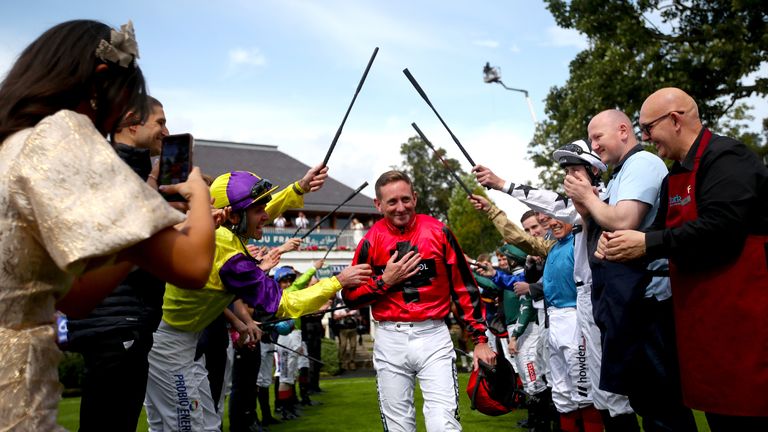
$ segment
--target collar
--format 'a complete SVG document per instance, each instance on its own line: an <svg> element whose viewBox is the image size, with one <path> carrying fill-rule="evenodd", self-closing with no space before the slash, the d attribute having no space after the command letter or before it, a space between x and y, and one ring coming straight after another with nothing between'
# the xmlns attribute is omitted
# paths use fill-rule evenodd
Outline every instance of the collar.
<svg viewBox="0 0 768 432"><path fill-rule="evenodd" d="M621 160L613 169L611 176L612 180L618 174L626 161L629 158L636 153L643 151L643 146L640 144L638 144L632 148Z"/></svg>
<svg viewBox="0 0 768 432"><path fill-rule="evenodd" d="M687 171L691 171L694 169L695 161L695 157L702 138L703 134L706 129L707 128L703 127L702 128L688 152L685 157L681 162L677 162L675 163Z"/></svg>
<svg viewBox="0 0 768 432"><path fill-rule="evenodd" d="M415 226L417 218L420 216L418 213L415 213L409 224L405 228L400 228L393 225L385 216L382 220L387 228L387 230L394 234L398 235L402 235L408 232L413 230Z"/></svg>
<svg viewBox="0 0 768 432"><path fill-rule="evenodd" d="M116 143L114 148L119 157L128 165L145 181L147 180L152 168L150 153L149 149L135 147L121 143Z"/></svg>
<svg viewBox="0 0 768 432"><path fill-rule="evenodd" d="M562 238L558 240L556 239L558 243L565 243L569 241L573 242L574 234L573 229L569 234Z"/></svg>

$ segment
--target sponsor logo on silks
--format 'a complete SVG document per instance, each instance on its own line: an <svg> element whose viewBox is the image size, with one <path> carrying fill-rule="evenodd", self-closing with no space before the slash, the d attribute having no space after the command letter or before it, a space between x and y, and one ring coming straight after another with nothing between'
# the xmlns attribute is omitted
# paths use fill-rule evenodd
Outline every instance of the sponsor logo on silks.
<svg viewBox="0 0 768 432"><path fill-rule="evenodd" d="M173 374L174 381L174 385L176 392L177 405L176 409L177 413L177 426L179 431L183 432L192 431L192 424L191 413L197 409L199 405L199 401L194 399L190 399L187 389L184 374Z"/></svg>
<svg viewBox="0 0 768 432"><path fill-rule="evenodd" d="M576 385L578 394L583 397L588 397L588 392L589 388L580 386L577 386Z"/></svg>
<svg viewBox="0 0 768 432"><path fill-rule="evenodd" d="M688 197L683 198L679 195L676 195L669 198L669 207L680 206L684 206L690 203L691 199L690 195L686 196Z"/></svg>
<svg viewBox="0 0 768 432"><path fill-rule="evenodd" d="M535 366L533 362L530 362L526 364L526 369L527 369L530 381L532 382L536 381L536 375Z"/></svg>
<svg viewBox="0 0 768 432"><path fill-rule="evenodd" d="M578 347L577 359L579 367L579 372L578 384L589 384L589 379L587 375L586 350L586 342L584 337L582 337L582 343ZM588 388L577 385L577 389L580 396L586 397L588 396L587 392Z"/></svg>

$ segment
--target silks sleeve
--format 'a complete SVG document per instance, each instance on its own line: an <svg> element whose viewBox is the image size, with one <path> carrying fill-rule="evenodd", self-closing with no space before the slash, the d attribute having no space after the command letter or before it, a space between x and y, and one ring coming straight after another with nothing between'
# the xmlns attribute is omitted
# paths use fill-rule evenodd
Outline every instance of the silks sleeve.
<svg viewBox="0 0 768 432"><path fill-rule="evenodd" d="M493 222L497 230L501 233L504 240L518 247L528 254L536 256L546 257L551 247L555 244L556 240L547 240L529 235L507 218L504 212L492 204L487 213L488 218Z"/></svg>
<svg viewBox="0 0 768 432"><path fill-rule="evenodd" d="M510 196L522 202L535 211L546 214L556 219L564 221L570 224L580 223L581 218L571 200L564 196L554 191L536 189L525 185L517 185L511 184L505 189ZM604 189L601 183L599 190Z"/></svg>
<svg viewBox="0 0 768 432"><path fill-rule="evenodd" d="M306 289L289 292L283 292L278 308L277 317L284 318L296 318L308 314L316 312L343 287L335 276L334 277L323 279L316 284Z"/></svg>
<svg viewBox="0 0 768 432"><path fill-rule="evenodd" d="M352 309L362 308L371 304L387 294L387 290L377 286L376 279L372 277L362 284L356 287L348 287L342 290L342 297L345 305ZM374 245L370 237L373 231L372 229L366 235L358 244L355 254L352 261L352 266L360 264L368 264L374 267L373 257L375 253Z"/></svg>
<svg viewBox="0 0 768 432"><path fill-rule="evenodd" d="M463 320L475 344L489 342L486 335L485 310L482 303L479 289L458 242L448 227L443 227L445 258L449 272L451 297L457 308L457 319Z"/></svg>
<svg viewBox="0 0 768 432"><path fill-rule="evenodd" d="M221 280L226 290L232 293L251 307L260 307L269 313L274 313L278 298L282 299L279 284L266 274L253 259L240 252L231 257L218 271Z"/></svg>
<svg viewBox="0 0 768 432"><path fill-rule="evenodd" d="M292 284L286 291L292 291L301 290L305 289L308 285L311 279L317 271L316 267L312 267L300 275Z"/></svg>
<svg viewBox="0 0 768 432"><path fill-rule="evenodd" d="M537 318L537 314L532 304L532 299L528 295L524 295L519 298L520 302L519 313L516 323L509 327L511 336L518 338L523 334L530 323L535 323Z"/></svg>
<svg viewBox="0 0 768 432"><path fill-rule="evenodd" d="M525 278L523 274L512 274L500 271L497 271L491 279L492 282L506 290L514 290L514 284L518 282L524 282Z"/></svg>
<svg viewBox="0 0 768 432"><path fill-rule="evenodd" d="M304 207L304 203L303 196L305 192L299 186L298 182L294 182L293 184L284 188L280 191L273 194L271 199L266 206L266 212L268 213L270 222L283 212L289 209L299 209Z"/></svg>

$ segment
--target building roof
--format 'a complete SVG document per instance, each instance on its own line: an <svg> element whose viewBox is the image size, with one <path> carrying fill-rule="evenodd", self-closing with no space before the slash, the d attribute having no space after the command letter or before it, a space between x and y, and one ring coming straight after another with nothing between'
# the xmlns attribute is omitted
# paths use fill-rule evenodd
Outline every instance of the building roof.
<svg viewBox="0 0 768 432"><path fill-rule="evenodd" d="M284 187L303 177L311 167L278 150L277 146L271 145L238 143L200 139L196 139L194 149L194 164L200 166L203 173L216 177L230 171L243 170L253 172L279 186ZM330 212L350 195L360 185L348 186L329 176L320 191L306 195L303 211ZM339 213L379 214L373 204L373 199L363 193L374 190L371 185L339 209Z"/></svg>

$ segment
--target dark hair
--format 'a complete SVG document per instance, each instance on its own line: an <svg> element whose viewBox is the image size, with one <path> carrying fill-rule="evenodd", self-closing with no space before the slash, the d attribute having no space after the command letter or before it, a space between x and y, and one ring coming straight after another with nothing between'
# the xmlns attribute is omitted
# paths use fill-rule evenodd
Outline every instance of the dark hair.
<svg viewBox="0 0 768 432"><path fill-rule="evenodd" d="M110 41L112 28L100 22L88 20L75 20L59 24L46 31L23 51L0 86L0 143L15 132L34 126L44 118L64 109L75 110L95 97L97 108L94 126L104 133L113 134L129 109L137 106L143 119L146 115L146 90L144 76L136 64L123 67L115 63L103 62L94 54L101 39ZM100 63L108 66L106 71L96 73L96 68ZM104 124L112 115L115 119L114 124Z"/></svg>
<svg viewBox="0 0 768 432"><path fill-rule="evenodd" d="M533 210L529 210L522 214L520 221L522 223L521 224L526 220L530 218L531 217L536 217L538 213Z"/></svg>
<svg viewBox="0 0 768 432"><path fill-rule="evenodd" d="M399 181L403 181L408 184L412 188L412 184L411 180L408 175L404 172L396 170L392 170L384 173L380 175L375 184L375 191L377 199L381 199L381 195L380 191L381 187L394 182Z"/></svg>
<svg viewBox="0 0 768 432"><path fill-rule="evenodd" d="M209 187L211 186L214 180L214 177L204 173L201 173L201 175L203 179Z"/></svg>
<svg viewBox="0 0 768 432"><path fill-rule="evenodd" d="M121 132L123 129L128 127L142 124L147 121L149 116L154 113L154 110L158 107L162 109L163 107L162 103L157 99L147 94L145 101L138 101L141 105L129 108L117 128L113 131L113 135Z"/></svg>
<svg viewBox="0 0 768 432"><path fill-rule="evenodd" d="M148 95L146 97L147 102L146 104L149 109L149 113L150 112L156 107L158 107L163 108L163 104L157 99L152 96Z"/></svg>

